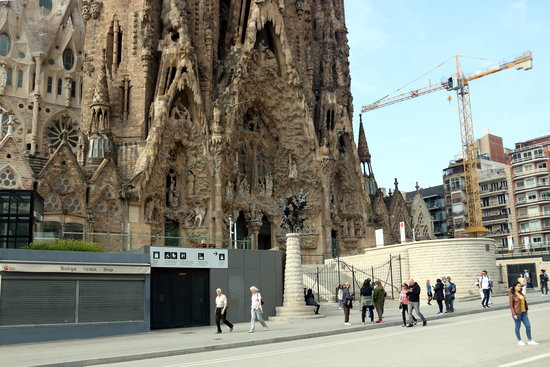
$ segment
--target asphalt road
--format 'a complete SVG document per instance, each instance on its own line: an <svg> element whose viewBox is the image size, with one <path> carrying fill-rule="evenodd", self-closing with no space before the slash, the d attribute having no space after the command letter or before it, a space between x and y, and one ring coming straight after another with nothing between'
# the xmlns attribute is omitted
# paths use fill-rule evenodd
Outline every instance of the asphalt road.
<svg viewBox="0 0 550 367"><path fill-rule="evenodd" d="M262 367L281 366L288 367L373 365L377 367L386 366L428 366L432 365L457 366L509 367L513 366L550 367L550 306L542 304L532 306L529 312L533 336L540 344L536 346L518 346L514 333L514 326L510 311L504 310L430 321L426 327L418 325L413 328L392 327L340 335L220 351L127 362L107 365L117 367L153 367L220 366L229 367L255 366ZM526 340L524 328L522 326L522 337Z"/></svg>

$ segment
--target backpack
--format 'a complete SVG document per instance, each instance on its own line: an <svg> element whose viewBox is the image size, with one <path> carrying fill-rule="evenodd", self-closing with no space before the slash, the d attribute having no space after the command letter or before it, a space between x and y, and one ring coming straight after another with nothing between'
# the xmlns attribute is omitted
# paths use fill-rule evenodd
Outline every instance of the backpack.
<svg viewBox="0 0 550 367"><path fill-rule="evenodd" d="M453 283L451 283L450 293L453 294L457 293L456 292L456 285Z"/></svg>

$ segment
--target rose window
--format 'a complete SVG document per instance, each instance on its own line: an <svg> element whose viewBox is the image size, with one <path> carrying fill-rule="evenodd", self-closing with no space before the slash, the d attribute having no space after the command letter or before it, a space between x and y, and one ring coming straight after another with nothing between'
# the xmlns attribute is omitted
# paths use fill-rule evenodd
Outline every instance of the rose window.
<svg viewBox="0 0 550 367"><path fill-rule="evenodd" d="M55 179L54 184L54 188L57 192L64 193L68 192L70 189L70 182L68 178L64 175L62 174Z"/></svg>
<svg viewBox="0 0 550 367"><path fill-rule="evenodd" d="M17 186L17 178L15 173L10 167L6 167L0 171L0 186L5 187L13 187Z"/></svg>
<svg viewBox="0 0 550 367"><path fill-rule="evenodd" d="M76 124L71 120L69 116L65 115L59 120L53 122L46 130L46 139L48 144L50 148L56 149L66 140L74 149L77 145L78 141L78 129Z"/></svg>
<svg viewBox="0 0 550 367"><path fill-rule="evenodd" d="M60 200L55 196L51 194L49 194L44 200L44 206L47 212L52 212L61 210L60 209Z"/></svg>
<svg viewBox="0 0 550 367"><path fill-rule="evenodd" d="M77 213L81 211L81 205L79 200L78 199L68 198L66 200L65 198L64 208L69 212L73 213Z"/></svg>

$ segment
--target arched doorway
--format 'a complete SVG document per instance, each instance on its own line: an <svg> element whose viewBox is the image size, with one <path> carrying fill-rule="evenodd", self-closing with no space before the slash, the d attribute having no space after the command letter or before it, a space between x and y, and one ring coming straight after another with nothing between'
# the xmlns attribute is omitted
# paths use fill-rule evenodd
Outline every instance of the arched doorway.
<svg viewBox="0 0 550 367"><path fill-rule="evenodd" d="M261 250L267 250L271 249L271 225L269 221L265 215L262 218L262 224L259 231L258 236L258 249Z"/></svg>

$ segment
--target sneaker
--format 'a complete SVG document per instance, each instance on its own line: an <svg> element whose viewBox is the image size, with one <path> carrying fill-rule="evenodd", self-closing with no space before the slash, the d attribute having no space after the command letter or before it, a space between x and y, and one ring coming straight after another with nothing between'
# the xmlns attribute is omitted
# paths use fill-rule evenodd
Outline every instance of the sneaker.
<svg viewBox="0 0 550 367"><path fill-rule="evenodd" d="M269 329L267 326L263 328L264 331L268 331Z"/></svg>
<svg viewBox="0 0 550 367"><path fill-rule="evenodd" d="M231 327L230 330L231 333L233 331L233 327Z"/></svg>
<svg viewBox="0 0 550 367"><path fill-rule="evenodd" d="M416 325L417 323L417 321L413 321L413 325Z"/></svg>
<svg viewBox="0 0 550 367"><path fill-rule="evenodd" d="M367 323L363 322L362 321L362 325L365 325Z"/></svg>
<svg viewBox="0 0 550 367"><path fill-rule="evenodd" d="M407 327L414 327L414 325L412 324L408 324Z"/></svg>
<svg viewBox="0 0 550 367"><path fill-rule="evenodd" d="M408 325L405 324L401 325L401 327L408 327L406 326Z"/></svg>
<svg viewBox="0 0 550 367"><path fill-rule="evenodd" d="M437 312L437 314L441 314L443 312Z"/></svg>
<svg viewBox="0 0 550 367"><path fill-rule="evenodd" d="M249 330L248 333L253 333L255 331L253 330Z"/></svg>
<svg viewBox="0 0 550 367"><path fill-rule="evenodd" d="M426 326L427 325L427 321L423 321L423 322L422 326Z"/></svg>
<svg viewBox="0 0 550 367"><path fill-rule="evenodd" d="M520 340L519 342L518 340L518 345L521 346L525 346L526 344L524 341Z"/></svg>
<svg viewBox="0 0 550 367"><path fill-rule="evenodd" d="M223 332L221 331L217 331L216 334L221 334Z"/></svg>
<svg viewBox="0 0 550 367"><path fill-rule="evenodd" d="M352 324L349 322L345 322L344 325L348 325L348 326Z"/></svg>
<svg viewBox="0 0 550 367"><path fill-rule="evenodd" d="M538 345L539 343L533 340L531 340L526 343L529 345Z"/></svg>
<svg viewBox="0 0 550 367"><path fill-rule="evenodd" d="M380 320L375 323L381 324L383 322Z"/></svg>

